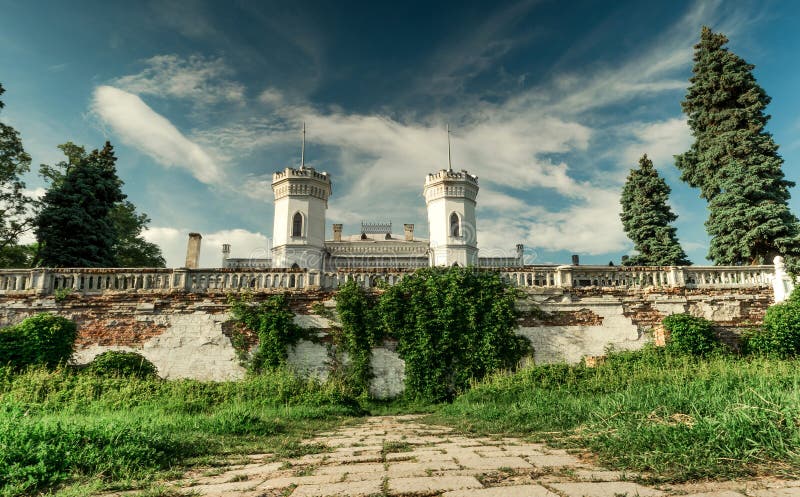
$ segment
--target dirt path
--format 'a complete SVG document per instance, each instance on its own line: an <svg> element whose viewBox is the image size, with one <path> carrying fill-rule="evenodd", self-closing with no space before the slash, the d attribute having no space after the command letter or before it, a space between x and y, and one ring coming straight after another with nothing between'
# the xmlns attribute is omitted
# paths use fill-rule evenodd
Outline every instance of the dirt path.
<svg viewBox="0 0 800 497"><path fill-rule="evenodd" d="M251 464L227 468L215 476L188 475L187 479L177 482L182 491L200 495L237 497L388 496L496 497L656 497L682 494L709 497L800 497L800 481L758 481L710 482L706 484L645 486L629 481L636 476L590 466L565 451L509 438L497 440L483 437L468 437L456 434L448 428L421 424L415 416L370 417L362 424L319 435L307 443L325 445L332 451L276 462L264 462L270 455L253 455Z"/></svg>

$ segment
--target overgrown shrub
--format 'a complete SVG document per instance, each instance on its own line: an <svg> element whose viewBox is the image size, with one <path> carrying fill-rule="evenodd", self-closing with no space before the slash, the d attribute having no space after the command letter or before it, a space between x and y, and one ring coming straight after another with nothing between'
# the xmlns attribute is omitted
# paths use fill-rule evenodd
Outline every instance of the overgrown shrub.
<svg viewBox="0 0 800 497"><path fill-rule="evenodd" d="M157 368L153 363L140 354L135 352L113 351L108 351L100 354L94 358L87 368L87 371L98 376L113 377L134 377L144 379L149 378L153 378L157 376Z"/></svg>
<svg viewBox="0 0 800 497"><path fill-rule="evenodd" d="M684 314L674 314L663 319L662 323L669 334L666 346L668 351L684 354L703 356L713 351L719 347L719 340L714 330L711 322L703 318Z"/></svg>
<svg viewBox="0 0 800 497"><path fill-rule="evenodd" d="M250 372L258 373L279 368L285 365L288 354L288 346L295 344L301 337L302 329L293 322L294 314L289 307L287 297L283 295L277 295L257 304L252 302L252 296L245 296L240 299L233 299L231 309L235 321L256 333L258 337L258 347L251 355L247 365Z"/></svg>
<svg viewBox="0 0 800 497"><path fill-rule="evenodd" d="M67 362L71 357L74 350L74 343L77 336L77 327L75 323L65 318L47 313L43 313L27 318L17 325L0 330L0 364L7 364L19 369L32 365L41 365L51 368Z"/></svg>
<svg viewBox="0 0 800 497"><path fill-rule="evenodd" d="M398 353L405 362L406 395L413 399L436 402L450 400L458 393L467 389L471 381L481 379L487 374L499 369L513 369L530 349L528 340L513 333L517 325L514 290L500 278L499 273L454 267L449 269L427 268L419 270L388 289L381 297L378 308L379 316L386 332L398 339Z"/></svg>
<svg viewBox="0 0 800 497"><path fill-rule="evenodd" d="M745 352L772 355L785 358L800 355L800 300L794 291L791 298L782 303L771 306L767 310L762 328L751 332L743 336L743 348Z"/></svg>

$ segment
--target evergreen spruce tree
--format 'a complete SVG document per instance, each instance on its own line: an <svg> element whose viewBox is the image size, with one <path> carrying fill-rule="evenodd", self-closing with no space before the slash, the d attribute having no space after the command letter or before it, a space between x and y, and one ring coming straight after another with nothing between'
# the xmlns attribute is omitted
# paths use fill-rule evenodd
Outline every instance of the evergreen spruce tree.
<svg viewBox="0 0 800 497"><path fill-rule="evenodd" d="M639 169L632 169L623 188L621 199L622 209L621 218L625 232L634 243L634 247L640 254L627 259L623 264L627 265L655 266L686 265L691 264L676 237L676 229L671 225L677 218L667 203L671 189L659 175L652 162L645 154L639 159Z"/></svg>
<svg viewBox="0 0 800 497"><path fill-rule="evenodd" d="M61 181L52 185L42 200L42 208L35 221L37 240L39 244L39 264L50 267L113 267L118 265L113 248L118 244L118 233L109 214L116 204L125 198L121 190L121 182L116 173L114 151L107 141L102 150L94 150L90 154L70 156L70 162Z"/></svg>
<svg viewBox="0 0 800 497"><path fill-rule="evenodd" d="M682 171L682 179L692 186L700 189L701 197L709 201L710 214L705 226L712 239L708 257L716 263L730 265L770 263L775 255L796 255L800 250L798 238L798 220L788 209L789 189L794 183L785 179L782 169L783 160L777 153L778 147L765 129L770 116L764 112L771 99L757 83L752 73L754 67L724 47L729 39L703 26L700 43L695 46L693 74L687 94L682 104L695 140L687 152L676 157L676 166Z"/></svg>

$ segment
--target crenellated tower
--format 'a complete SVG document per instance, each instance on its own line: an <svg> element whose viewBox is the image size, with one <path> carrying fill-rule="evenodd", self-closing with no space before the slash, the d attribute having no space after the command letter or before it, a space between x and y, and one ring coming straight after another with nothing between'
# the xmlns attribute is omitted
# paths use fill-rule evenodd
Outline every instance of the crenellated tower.
<svg viewBox="0 0 800 497"><path fill-rule="evenodd" d="M464 170L457 172L450 169L443 169L435 173L427 175L424 187L424 195L427 207L430 238L431 266L438 266L478 266L478 253L475 209L478 190L478 178Z"/></svg>
<svg viewBox="0 0 800 497"><path fill-rule="evenodd" d="M284 268L295 267L315 269L322 269L325 249L325 229L327 202L332 190L332 184L327 172L317 172L314 168L302 166L298 169L288 168L273 174L272 187L275 199L273 234L272 263L273 267Z"/></svg>

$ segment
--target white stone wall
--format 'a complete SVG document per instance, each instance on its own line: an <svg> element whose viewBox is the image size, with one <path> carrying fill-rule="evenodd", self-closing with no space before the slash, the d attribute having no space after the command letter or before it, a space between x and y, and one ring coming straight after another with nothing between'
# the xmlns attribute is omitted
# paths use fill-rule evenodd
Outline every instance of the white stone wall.
<svg viewBox="0 0 800 497"><path fill-rule="evenodd" d="M240 366L230 339L222 333L222 323L228 319L227 314L210 314L199 311L192 314L167 314L155 316L137 316L138 320L147 319L166 326L166 330L163 334L146 340L140 348L94 345L77 350L72 359L78 364L85 364L101 353L110 350L122 350L140 353L157 367L160 376L167 379L186 378L216 381L235 380L244 377L245 370Z"/></svg>

